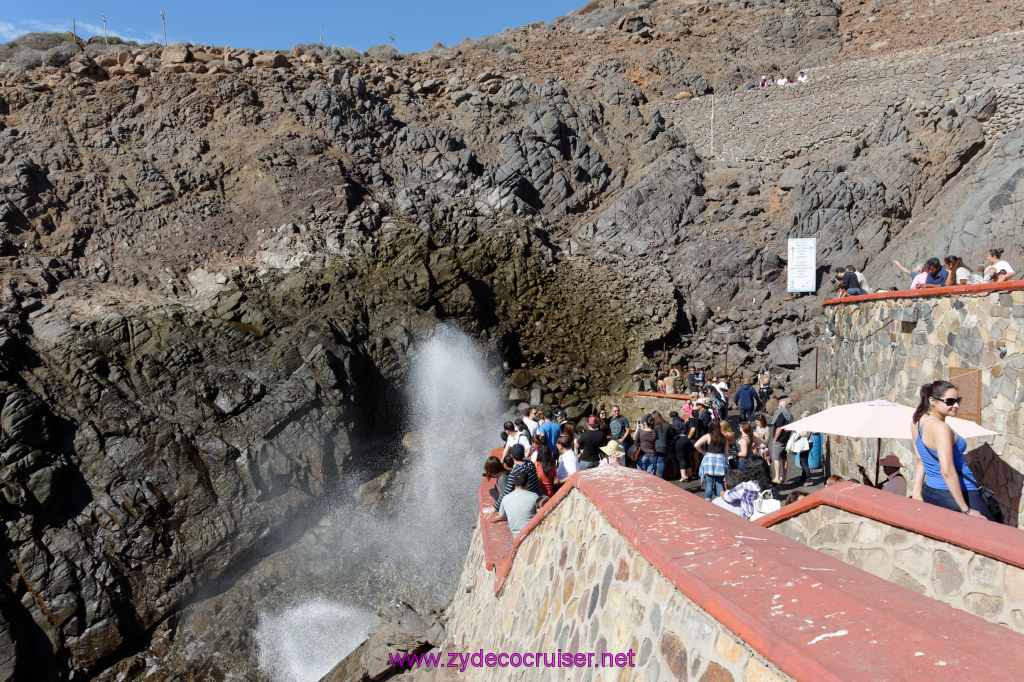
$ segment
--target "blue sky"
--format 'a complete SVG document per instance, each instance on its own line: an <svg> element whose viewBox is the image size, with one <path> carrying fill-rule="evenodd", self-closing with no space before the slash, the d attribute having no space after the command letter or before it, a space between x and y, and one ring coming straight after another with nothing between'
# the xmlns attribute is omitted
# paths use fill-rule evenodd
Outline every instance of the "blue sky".
<svg viewBox="0 0 1024 682"><path fill-rule="evenodd" d="M103 35L102 14L106 14L108 33L141 42L162 41L160 9L166 14L168 40L244 48L285 49L301 43L317 43L322 22L324 44L365 50L374 45L389 43L393 35L395 47L404 52L428 50L436 41L452 46L468 36L476 38L537 21L549 21L583 5L587 0L514 0L510 2L489 2L485 0L355 0L271 2L256 0L244 3L186 0L153 3L146 0L77 0L45 0L41 2L0 1L0 43L31 31L69 31L74 16L80 35Z"/></svg>

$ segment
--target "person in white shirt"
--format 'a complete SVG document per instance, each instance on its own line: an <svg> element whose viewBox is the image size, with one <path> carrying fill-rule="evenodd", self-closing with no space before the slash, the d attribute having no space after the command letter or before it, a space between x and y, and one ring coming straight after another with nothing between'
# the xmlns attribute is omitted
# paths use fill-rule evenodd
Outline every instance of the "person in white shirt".
<svg viewBox="0 0 1024 682"><path fill-rule="evenodd" d="M776 85L781 87L787 84L787 78L784 76L782 76L776 81Z"/></svg>
<svg viewBox="0 0 1024 682"><path fill-rule="evenodd" d="M809 80L807 75L804 72L800 71L797 80L798 82L803 83L807 82Z"/></svg>
<svg viewBox="0 0 1024 682"><path fill-rule="evenodd" d="M511 447L517 444L522 445L528 452L531 444L529 436L518 428L521 423L525 430L525 423L521 419L516 422L506 421L503 428L506 434L506 440L503 454L508 454Z"/></svg>
<svg viewBox="0 0 1024 682"><path fill-rule="evenodd" d="M531 406L522 411L522 417L529 430L531 437L536 434L539 427L539 423L537 420L539 410L535 407Z"/></svg>
<svg viewBox="0 0 1024 682"><path fill-rule="evenodd" d="M1002 259L1003 249L999 248L994 248L987 251L986 258L990 268L994 268L994 274L990 277L986 277L986 282L1000 282L1013 279L1015 272L1008 262ZM991 272L987 268L985 272Z"/></svg>
<svg viewBox="0 0 1024 682"><path fill-rule="evenodd" d="M578 468L578 459L576 454L572 447L571 439L564 434L556 440L556 445L559 456L556 477L560 480L564 481L572 474L577 472Z"/></svg>
<svg viewBox="0 0 1024 682"><path fill-rule="evenodd" d="M947 271L952 274L947 276L947 286L965 285L982 283L982 278L971 272L959 256L947 255L944 260Z"/></svg>

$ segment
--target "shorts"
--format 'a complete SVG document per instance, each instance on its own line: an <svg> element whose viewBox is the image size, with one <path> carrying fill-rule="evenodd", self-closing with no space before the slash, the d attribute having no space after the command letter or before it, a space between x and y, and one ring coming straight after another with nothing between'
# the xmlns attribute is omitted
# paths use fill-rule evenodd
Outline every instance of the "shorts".
<svg viewBox="0 0 1024 682"><path fill-rule="evenodd" d="M770 454L772 461L788 461L788 454L786 450L786 445L777 442L773 442L770 448Z"/></svg>

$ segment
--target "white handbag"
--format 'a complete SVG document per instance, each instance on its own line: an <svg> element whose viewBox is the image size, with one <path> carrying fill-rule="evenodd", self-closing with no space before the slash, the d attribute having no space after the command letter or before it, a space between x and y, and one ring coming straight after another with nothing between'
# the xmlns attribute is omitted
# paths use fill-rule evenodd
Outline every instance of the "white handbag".
<svg viewBox="0 0 1024 682"><path fill-rule="evenodd" d="M806 437L794 434L787 444L786 450L791 453L800 453L806 450L810 450L810 443Z"/></svg>
<svg viewBox="0 0 1024 682"><path fill-rule="evenodd" d="M754 510L750 518L751 521L756 520L773 512L777 511L782 508L782 502L774 498L772 490L761 491L757 500L755 500L753 506Z"/></svg>

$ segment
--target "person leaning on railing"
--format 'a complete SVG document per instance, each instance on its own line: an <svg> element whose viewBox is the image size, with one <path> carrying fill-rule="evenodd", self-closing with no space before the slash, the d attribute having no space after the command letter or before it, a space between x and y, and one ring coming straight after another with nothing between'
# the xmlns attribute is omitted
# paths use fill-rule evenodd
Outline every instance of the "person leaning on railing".
<svg viewBox="0 0 1024 682"><path fill-rule="evenodd" d="M999 248L991 248L986 255L988 266L983 266L983 269L986 274L985 282L1001 282L1013 279L1016 273L1007 261L1002 260L1003 249Z"/></svg>
<svg viewBox="0 0 1024 682"><path fill-rule="evenodd" d="M952 274L948 277L947 286L952 286L974 284L982 283L982 278L975 276L965 264L960 256L947 255L944 260L947 271Z"/></svg>

